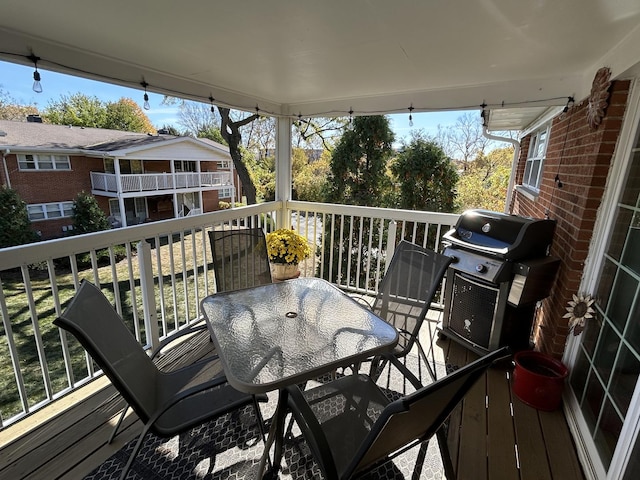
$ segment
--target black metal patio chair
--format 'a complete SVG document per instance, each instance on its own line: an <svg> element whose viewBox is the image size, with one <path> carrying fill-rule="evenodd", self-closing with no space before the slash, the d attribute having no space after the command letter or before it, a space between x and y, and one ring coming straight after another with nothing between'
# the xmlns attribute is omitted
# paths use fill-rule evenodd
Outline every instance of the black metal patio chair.
<svg viewBox="0 0 640 480"><path fill-rule="evenodd" d="M254 286L272 283L270 267L267 253L265 236L262 228L253 228L231 227L231 229L213 230L209 231L210 244L213 256L214 272L217 292L229 291Z"/></svg>
<svg viewBox="0 0 640 480"><path fill-rule="evenodd" d="M303 391L297 386L287 387L288 405L326 480L350 479L370 471L420 443L424 448L432 436L437 436L447 478L453 478L454 474L442 425L469 390L495 361L509 355L508 346L488 354L429 385L422 387L420 381L392 354L388 359L417 388L414 392L392 401L370 376L362 374L344 376L315 388Z"/></svg>
<svg viewBox="0 0 640 480"><path fill-rule="evenodd" d="M399 333L399 340L393 352L396 358L404 357L416 346L419 356L424 361L432 380L436 379L435 361L429 359L420 341L420 330L426 318L436 293L441 284L452 258L404 240L402 240L397 246L388 268L379 286L377 294L371 306L372 311L389 323L395 326ZM379 361L373 361L371 374L374 375L374 370L380 370L382 366ZM430 335L429 352L432 352L433 336Z"/></svg>
<svg viewBox="0 0 640 480"><path fill-rule="evenodd" d="M161 371L152 360L155 355L149 356L128 329L121 318L98 287L83 280L76 294L60 317L53 321L55 325L73 334L112 383L127 403L108 441L113 440L130 406L144 425L120 477L125 478L147 433L151 432L161 437L170 437L253 403L261 433L264 435L261 415L257 401L267 401L266 396L254 396L239 392L229 385L215 362L217 357L206 358L195 363L169 372ZM175 340L179 336L207 329L206 324L179 333L164 340L156 352Z"/></svg>

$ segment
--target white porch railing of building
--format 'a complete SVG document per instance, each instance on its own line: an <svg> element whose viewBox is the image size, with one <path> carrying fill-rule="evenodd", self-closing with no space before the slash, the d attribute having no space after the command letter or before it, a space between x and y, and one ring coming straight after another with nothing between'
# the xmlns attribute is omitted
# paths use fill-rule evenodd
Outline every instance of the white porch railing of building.
<svg viewBox="0 0 640 480"><path fill-rule="evenodd" d="M2 319L0 334L0 369L3 387L0 391L0 430L99 375L92 361L72 336L67 335L52 325L52 321L61 313L83 279L99 284L141 344L150 347L169 334L201 320L199 306L201 299L216 291L208 231L233 225L262 226L268 233L278 225L291 225L314 244L317 255L304 261L300 268L306 276L323 276L350 291L373 292L384 271L384 259L391 256L395 245L402 237L439 250L441 235L457 220L457 215L299 202L272 202L216 212L20 246L0 249L0 312Z"/></svg>
<svg viewBox="0 0 640 480"><path fill-rule="evenodd" d="M120 174L120 180L122 191L118 192L117 175L111 173L91 172L92 190L118 193L156 191L219 187L231 185L232 178L230 172L187 172L135 174Z"/></svg>

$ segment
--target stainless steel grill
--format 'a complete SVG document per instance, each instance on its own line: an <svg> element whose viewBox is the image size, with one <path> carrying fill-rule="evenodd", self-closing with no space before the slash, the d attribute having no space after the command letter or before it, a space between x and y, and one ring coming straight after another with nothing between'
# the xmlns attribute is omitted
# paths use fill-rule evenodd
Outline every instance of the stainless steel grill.
<svg viewBox="0 0 640 480"><path fill-rule="evenodd" d="M537 302L550 294L560 260L548 255L555 228L555 221L546 219L536 219L482 210L469 210L460 217L455 227L442 237L446 246L444 254L454 258L448 270L444 296L445 308L441 333L482 354L509 344L516 351L529 347L531 329Z"/></svg>

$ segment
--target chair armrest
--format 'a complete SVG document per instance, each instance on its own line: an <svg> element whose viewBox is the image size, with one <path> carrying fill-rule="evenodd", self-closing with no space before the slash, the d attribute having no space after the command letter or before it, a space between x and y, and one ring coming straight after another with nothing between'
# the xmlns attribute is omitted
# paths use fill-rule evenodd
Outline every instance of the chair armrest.
<svg viewBox="0 0 640 480"><path fill-rule="evenodd" d="M350 296L350 298L351 298L358 303L365 305L368 309L372 309L372 305L369 301L362 297L358 297Z"/></svg>
<svg viewBox="0 0 640 480"><path fill-rule="evenodd" d="M207 324L201 324L203 325L194 326L184 329L172 334L161 341L157 348L153 350L151 357L152 361L158 354L160 354L163 348L177 340L180 337L196 333L202 331L207 330Z"/></svg>
<svg viewBox="0 0 640 480"><path fill-rule="evenodd" d="M228 385L226 377L221 376L186 389L180 392L175 395L162 405L152 414L147 422L148 425L154 424L159 418L173 406L192 396L200 394L205 391L220 386L220 387ZM246 394L247 399L248 398L252 397L261 402L266 402L268 399L266 394L252 395ZM225 404L212 411L218 410L222 412L229 409L229 406Z"/></svg>

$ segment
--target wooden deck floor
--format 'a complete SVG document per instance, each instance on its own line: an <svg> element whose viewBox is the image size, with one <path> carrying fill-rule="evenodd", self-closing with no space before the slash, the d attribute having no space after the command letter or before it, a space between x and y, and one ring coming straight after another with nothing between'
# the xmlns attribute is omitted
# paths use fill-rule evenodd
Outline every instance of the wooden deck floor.
<svg viewBox="0 0 640 480"><path fill-rule="evenodd" d="M543 412L526 405L513 395L511 388L511 364L507 362L490 369L483 380L474 386L456 412L449 419L448 441L454 467L458 479L489 480L545 480L549 479L576 480L584 478L564 414L561 409L553 412ZM477 355L454 342L446 339L436 342L447 364L460 366L476 359Z"/></svg>
<svg viewBox="0 0 640 480"><path fill-rule="evenodd" d="M511 394L507 368L493 368L465 399L458 411L451 417L449 429L449 443L457 478L475 480L584 479L562 410L554 412L540 412L523 404ZM32 480L81 479L121 448L139 432L140 424L132 413L125 421L126 427L109 446L106 441L123 405L123 401L105 379L99 379L76 393L60 400L30 417L0 432L0 480L28 479ZM161 359L167 365L193 361L211 353L212 345L205 337L176 348ZM454 343L445 339L437 342L436 356L442 361L459 366L475 358L474 354Z"/></svg>

